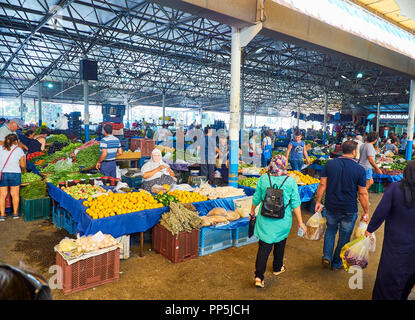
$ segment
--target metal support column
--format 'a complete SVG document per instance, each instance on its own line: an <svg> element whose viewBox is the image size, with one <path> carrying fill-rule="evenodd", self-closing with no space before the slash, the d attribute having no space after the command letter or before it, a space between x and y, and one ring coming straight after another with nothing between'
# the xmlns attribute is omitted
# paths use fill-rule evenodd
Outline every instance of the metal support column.
<svg viewBox="0 0 415 320"><path fill-rule="evenodd" d="M231 76L230 109L230 114L229 137L230 141L229 162L229 186L238 187L238 174L239 152L240 113L240 109L241 97L240 93L241 87L241 48L247 46L248 44L262 28L262 23L259 23L252 26L240 29L233 27L232 28L231 59Z"/></svg>
<svg viewBox="0 0 415 320"><path fill-rule="evenodd" d="M245 81L244 76L244 59L242 57L242 73L241 90L241 100L240 125L240 130L244 130L244 88L245 90L244 85Z"/></svg>
<svg viewBox="0 0 415 320"><path fill-rule="evenodd" d="M326 91L324 93L325 102L324 113L323 130L323 145L327 144L326 143L327 133L327 125L328 107L328 95Z"/></svg>
<svg viewBox="0 0 415 320"><path fill-rule="evenodd" d="M21 118L24 122L23 111L23 97L21 94L20 99L20 110Z"/></svg>
<svg viewBox="0 0 415 320"><path fill-rule="evenodd" d="M165 93L163 93L162 96L162 110L163 108L162 115L162 122L164 126L165 123L166 112L165 108L166 110L165 101Z"/></svg>
<svg viewBox="0 0 415 320"><path fill-rule="evenodd" d="M89 123L90 114L89 113L89 93L88 80L83 80L83 84L84 102L84 126L85 138L85 142L89 141L90 140Z"/></svg>
<svg viewBox="0 0 415 320"><path fill-rule="evenodd" d="M241 49L240 30L232 26L231 64L231 82L230 105L230 130L229 134L230 138L229 167L229 186L238 187L238 178L239 144L240 104L240 83L241 79L240 75L241 69Z"/></svg>
<svg viewBox="0 0 415 320"><path fill-rule="evenodd" d="M297 112L297 127L299 130L300 124L300 105L298 105Z"/></svg>
<svg viewBox="0 0 415 320"><path fill-rule="evenodd" d="M415 80L411 80L410 87L410 93L409 108L408 121L407 136L408 142L407 140L406 153L406 160L411 160L412 158L413 141L414 131L414 127L415 99Z"/></svg>
<svg viewBox="0 0 415 320"><path fill-rule="evenodd" d="M130 105L128 99L128 98L126 95L124 98L124 103L126 108L127 118L126 128L129 129L130 129ZM132 123L132 120L131 121Z"/></svg>
<svg viewBox="0 0 415 320"><path fill-rule="evenodd" d="M377 111L376 127L376 131L378 138L376 145L378 146L379 142L380 123L380 102L378 102Z"/></svg>
<svg viewBox="0 0 415 320"><path fill-rule="evenodd" d="M42 89L43 83L40 81L38 84L38 118L39 128L42 124Z"/></svg>

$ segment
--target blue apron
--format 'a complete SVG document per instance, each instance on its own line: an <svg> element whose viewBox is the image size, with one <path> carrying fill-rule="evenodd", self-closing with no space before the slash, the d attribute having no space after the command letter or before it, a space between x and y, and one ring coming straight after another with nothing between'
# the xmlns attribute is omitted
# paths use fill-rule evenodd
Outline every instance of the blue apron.
<svg viewBox="0 0 415 320"><path fill-rule="evenodd" d="M265 159L270 159L272 156L272 148L270 143L269 145L267 140L267 143L264 149L262 154Z"/></svg>

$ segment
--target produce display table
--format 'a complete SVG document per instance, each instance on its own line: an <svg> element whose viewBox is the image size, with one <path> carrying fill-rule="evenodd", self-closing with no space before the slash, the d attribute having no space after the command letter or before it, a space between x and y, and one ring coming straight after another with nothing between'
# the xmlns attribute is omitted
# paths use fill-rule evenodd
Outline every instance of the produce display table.
<svg viewBox="0 0 415 320"><path fill-rule="evenodd" d="M309 167L310 169L314 169L316 171L322 171L323 167L323 166L315 164L311 164Z"/></svg>
<svg viewBox="0 0 415 320"><path fill-rule="evenodd" d="M104 218L93 220L86 212L86 208L82 203L87 200L76 200L68 194L52 184L48 183L48 191L50 196L54 201L58 202L60 206L69 211L76 225L76 230L82 235L92 235L100 231L105 234L109 234L116 238L126 235L139 232L140 234L140 256L143 256L143 233L156 225L161 218L162 214L169 211L169 207L151 209ZM202 216L207 214L210 210L216 207L223 207L228 210L233 210L233 200L244 196L236 197L199 202L193 204ZM242 224L249 222L246 219L242 221L235 221L224 227L231 228L236 228Z"/></svg>
<svg viewBox="0 0 415 320"><path fill-rule="evenodd" d="M375 182L381 182L387 180L385 181L394 182L401 181L403 178L403 174L397 175L386 175L382 174L382 175L376 173L372 173L374 174L372 175Z"/></svg>
<svg viewBox="0 0 415 320"><path fill-rule="evenodd" d="M306 202L310 201L313 197L317 189L319 184L317 183L313 184L304 186L298 186L299 195L300 195L301 202ZM250 196L254 194L256 189L254 188L238 185L238 187L243 189L247 196Z"/></svg>

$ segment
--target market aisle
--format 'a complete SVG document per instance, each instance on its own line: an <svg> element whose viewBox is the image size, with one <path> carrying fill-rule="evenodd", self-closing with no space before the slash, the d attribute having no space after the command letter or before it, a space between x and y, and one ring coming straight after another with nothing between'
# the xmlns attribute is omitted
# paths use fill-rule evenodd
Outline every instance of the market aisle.
<svg viewBox="0 0 415 320"><path fill-rule="evenodd" d="M256 256L257 244L228 249L183 263L173 264L162 256L148 251L151 244L147 244L144 258L138 257L138 247L134 245L131 259L121 261L120 269L122 273L119 281L81 292L65 296L58 290L53 291L54 299L184 299L349 299L370 299L381 251L381 243L383 239L383 228L376 234L378 247L376 252L370 256L369 265L363 274L363 289L350 290L348 286L351 275L344 271L332 271L321 268L322 241L307 241L296 236L297 224L294 218L292 231L288 239L285 257L287 272L277 277L271 275L271 260L269 260L265 288L261 290L253 287L253 270ZM0 240L3 244L0 250L0 258L16 264L22 258L24 263L40 271L45 277L49 278L48 269L54 262L53 246L66 236L66 232L47 225L47 221L27 223L22 220L9 220L0 225ZM371 214L381 198L381 194L370 193L370 198L372 205ZM304 210L304 221L312 215Z"/></svg>

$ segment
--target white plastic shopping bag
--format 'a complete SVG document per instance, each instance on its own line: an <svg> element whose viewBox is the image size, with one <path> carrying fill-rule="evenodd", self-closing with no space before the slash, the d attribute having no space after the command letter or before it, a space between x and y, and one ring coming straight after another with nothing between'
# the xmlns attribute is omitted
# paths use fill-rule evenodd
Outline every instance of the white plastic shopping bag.
<svg viewBox="0 0 415 320"><path fill-rule="evenodd" d="M324 235L324 233L326 229L326 219L322 216L320 211L314 214L314 215L310 217L306 224L307 228L307 230L304 236L305 239L310 240L320 240Z"/></svg>

